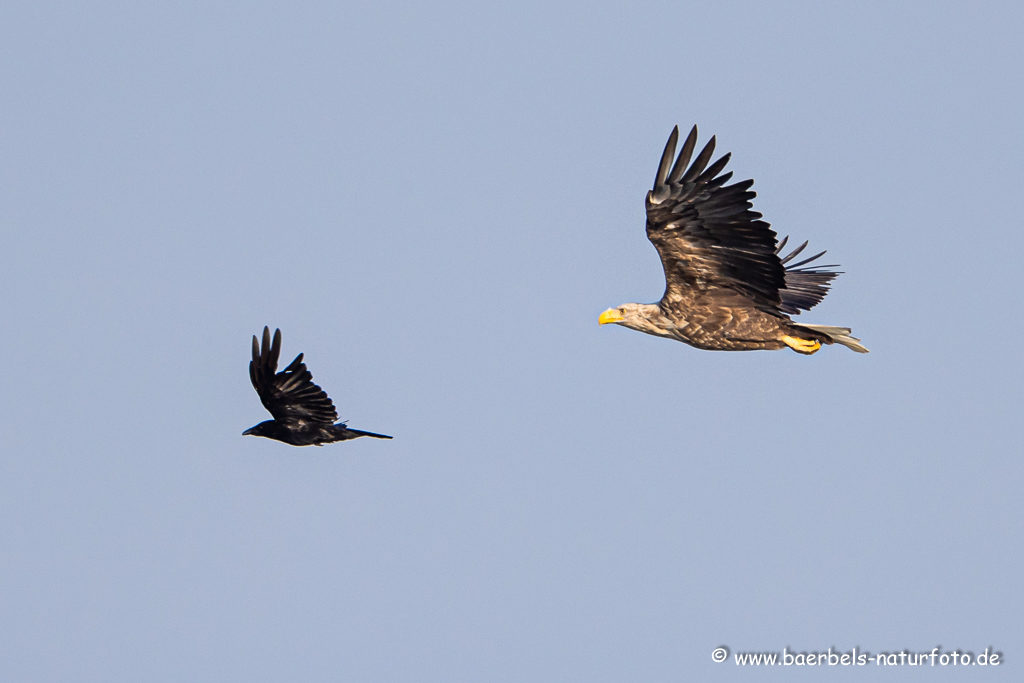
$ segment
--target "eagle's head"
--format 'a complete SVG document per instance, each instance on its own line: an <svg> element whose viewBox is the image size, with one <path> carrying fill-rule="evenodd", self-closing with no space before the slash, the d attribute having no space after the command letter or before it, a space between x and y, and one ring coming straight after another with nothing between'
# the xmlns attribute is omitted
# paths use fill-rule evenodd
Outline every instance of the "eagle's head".
<svg viewBox="0 0 1024 683"><path fill-rule="evenodd" d="M660 310L657 304L626 303L614 308L610 308L601 314L598 321L600 325L612 323L620 325L643 332L660 336L670 336L669 332L660 326Z"/></svg>

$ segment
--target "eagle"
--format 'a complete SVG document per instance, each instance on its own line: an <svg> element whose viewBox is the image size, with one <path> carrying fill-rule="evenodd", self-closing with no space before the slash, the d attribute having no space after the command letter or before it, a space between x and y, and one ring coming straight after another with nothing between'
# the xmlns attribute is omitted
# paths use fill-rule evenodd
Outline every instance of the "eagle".
<svg viewBox="0 0 1024 683"><path fill-rule="evenodd" d="M813 265L825 252L791 263L808 246L806 241L784 256L780 255L789 238L780 241L760 213L752 211L753 179L726 185L733 172L721 173L732 155L726 154L708 166L717 142L713 136L690 165L697 140L697 126L693 127L676 159L675 155L680 129L674 127L662 155L653 187L646 195L647 236L658 251L665 272L666 290L658 304L628 303L602 312L598 324L616 324L646 333L677 340L703 350L775 350L788 347L801 354L813 354L823 346L837 343L864 354L868 351L847 327L795 323L791 317L818 304L827 295L831 281L841 273L831 270L835 265Z"/></svg>
<svg viewBox="0 0 1024 683"><path fill-rule="evenodd" d="M317 445L353 439L364 436L386 439L393 437L380 434L348 428L345 422L337 423L338 417L335 407L325 392L312 381L312 376L304 363L301 352L282 372L277 372L281 346L281 331L276 329L271 343L269 328L265 326L262 338L262 349L256 335L252 341L252 359L249 366L250 379L264 406L275 419L259 423L242 434L265 437L296 446Z"/></svg>

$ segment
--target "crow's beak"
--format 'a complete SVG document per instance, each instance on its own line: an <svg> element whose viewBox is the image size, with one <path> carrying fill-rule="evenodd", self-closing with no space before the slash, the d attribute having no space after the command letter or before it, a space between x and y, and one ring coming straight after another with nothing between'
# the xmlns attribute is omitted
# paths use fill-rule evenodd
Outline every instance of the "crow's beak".
<svg viewBox="0 0 1024 683"><path fill-rule="evenodd" d="M244 435L252 435L255 428L251 428L246 430L241 434Z"/></svg>

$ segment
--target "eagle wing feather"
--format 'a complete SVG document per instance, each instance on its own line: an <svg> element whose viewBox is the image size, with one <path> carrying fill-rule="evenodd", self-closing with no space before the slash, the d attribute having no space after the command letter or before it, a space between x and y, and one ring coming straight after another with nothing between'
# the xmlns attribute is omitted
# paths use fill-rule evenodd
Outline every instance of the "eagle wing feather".
<svg viewBox="0 0 1024 683"><path fill-rule="evenodd" d="M690 159L697 142L697 129L694 125L673 165L679 134L678 127L674 129L665 147L652 190L646 195L647 235L659 253L666 277L666 289L661 304L665 306L684 305L703 293L703 300L717 288L740 293L752 305L770 312L794 314L813 307L827 294L829 282L839 273L820 269L833 266L806 266L824 253L788 267L784 265L806 247L806 243L784 258L778 255L786 240L778 243L776 234L758 212L752 210L753 179L726 185L733 173L722 173L730 158L727 153L709 166L716 142L713 136L690 165ZM735 302L734 296L722 297Z"/></svg>
<svg viewBox="0 0 1024 683"><path fill-rule="evenodd" d="M673 159L678 138L678 126L674 129L665 148L653 188L647 197L647 235L658 251L665 271L666 287L663 304L691 299L695 290L722 288L738 291L762 307L777 310L782 302L779 291L785 287L785 270L775 251L776 235L758 213L751 210L754 192L750 190L752 179L725 186L732 173L721 174L731 156L727 154L708 166L716 145L713 136L690 166L686 168L697 140L697 129L694 125L670 174L666 172Z"/></svg>

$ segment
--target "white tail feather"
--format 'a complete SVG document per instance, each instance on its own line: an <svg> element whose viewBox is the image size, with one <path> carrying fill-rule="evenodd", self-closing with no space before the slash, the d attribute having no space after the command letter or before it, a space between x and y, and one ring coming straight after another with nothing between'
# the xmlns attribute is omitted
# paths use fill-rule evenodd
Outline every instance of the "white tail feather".
<svg viewBox="0 0 1024 683"><path fill-rule="evenodd" d="M826 335L835 342L845 346L859 353L869 353L868 349L859 343L860 339L850 336L852 331L850 328L822 325L816 325L800 323L800 326Z"/></svg>

